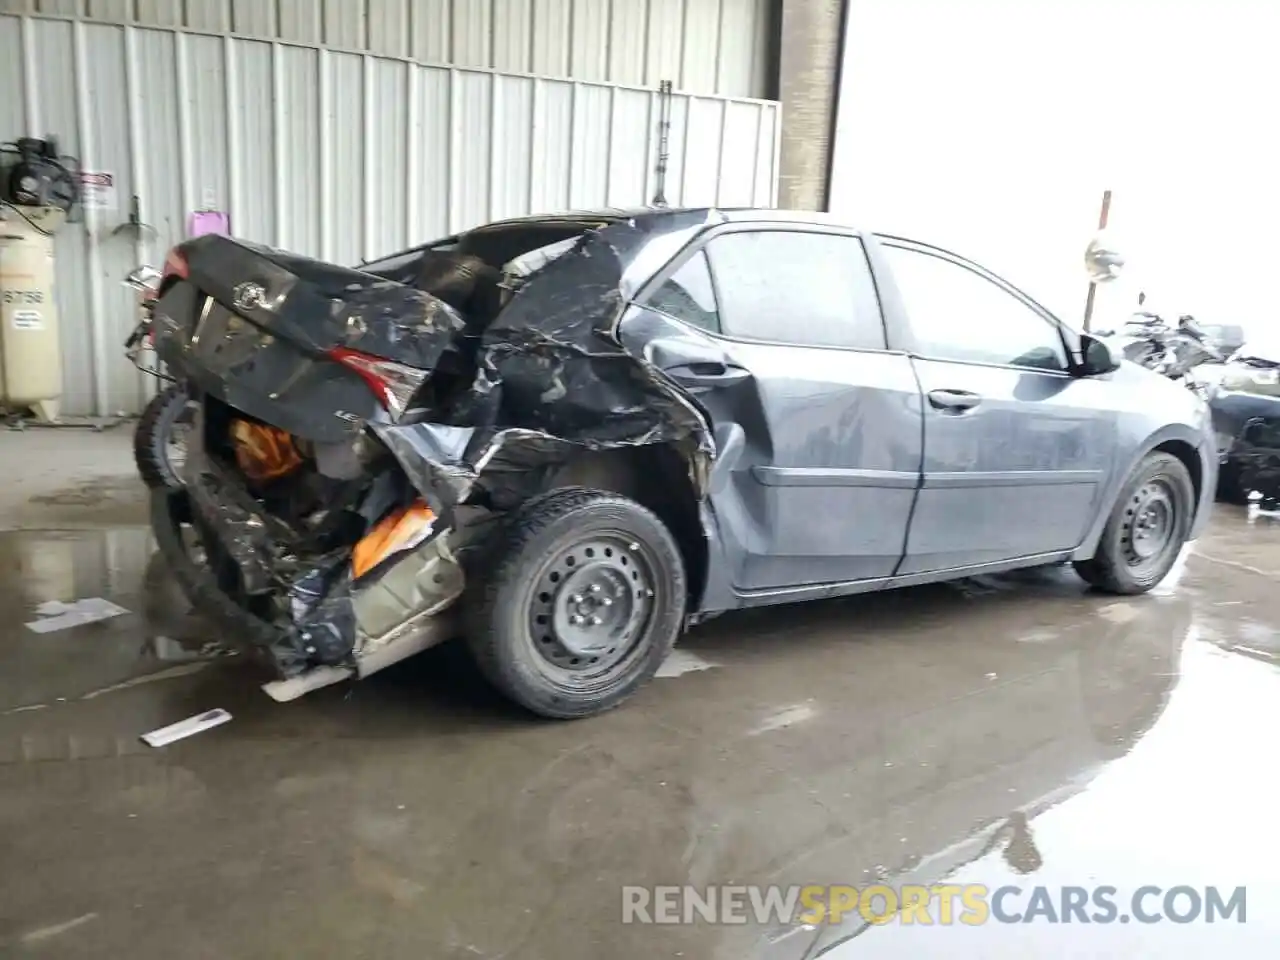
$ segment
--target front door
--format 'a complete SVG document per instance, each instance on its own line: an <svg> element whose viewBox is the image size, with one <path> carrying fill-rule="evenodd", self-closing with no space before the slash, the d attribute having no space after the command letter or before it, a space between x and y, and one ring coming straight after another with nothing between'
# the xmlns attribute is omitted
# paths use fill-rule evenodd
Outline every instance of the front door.
<svg viewBox="0 0 1280 960"><path fill-rule="evenodd" d="M849 233L740 226L716 232L646 299L647 308L683 322L647 345L654 361L695 396L710 413L727 470L710 497L736 591L748 593L890 576L901 558L920 471L921 438L919 393L909 357L887 351L876 293L860 238Z"/></svg>
<svg viewBox="0 0 1280 960"><path fill-rule="evenodd" d="M1116 450L1116 418L1105 406L1105 383L1072 376L1060 328L1023 297L964 262L928 249L889 243L882 245L909 320L915 366L924 400L924 461L922 482L900 574L944 570L1072 549L1082 541Z"/></svg>

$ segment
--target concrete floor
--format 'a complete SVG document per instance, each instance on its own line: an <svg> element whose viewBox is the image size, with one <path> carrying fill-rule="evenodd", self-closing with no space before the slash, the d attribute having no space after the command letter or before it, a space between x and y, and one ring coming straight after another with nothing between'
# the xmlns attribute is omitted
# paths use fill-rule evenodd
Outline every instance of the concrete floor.
<svg viewBox="0 0 1280 960"><path fill-rule="evenodd" d="M186 612L153 555L124 431L0 435L0 793L0 956L263 959L280 957L773 958L889 956L1088 957L1270 956L1280 931L1272 761L1280 694L1280 527L1227 507L1169 580L1149 596L1125 600L1090 594L1062 569L723 617L689 635L657 680L621 711L568 725L531 720L488 691L457 650L439 649L362 683L276 705L256 688L261 676L237 659L189 651L211 635ZM933 926L621 925L622 884L931 883L1059 885L1248 886L1248 923ZM24 627L39 602L100 596L128 608L128 616L61 632L37 635ZM138 734L216 706L234 714L231 724L157 751L140 743Z"/></svg>

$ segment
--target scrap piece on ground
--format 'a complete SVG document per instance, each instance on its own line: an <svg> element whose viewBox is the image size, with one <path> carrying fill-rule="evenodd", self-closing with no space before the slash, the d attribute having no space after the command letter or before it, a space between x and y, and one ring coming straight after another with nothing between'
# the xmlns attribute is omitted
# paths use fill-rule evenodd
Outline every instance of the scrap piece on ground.
<svg viewBox="0 0 1280 960"><path fill-rule="evenodd" d="M41 633L53 632L103 620L129 613L128 610L102 598L84 598L68 604L57 601L52 601L41 604L36 611L39 619L26 623L26 627L34 632Z"/></svg>
<svg viewBox="0 0 1280 960"><path fill-rule="evenodd" d="M231 714L224 709L214 709L142 735L141 739L151 747L161 747L213 728L232 720Z"/></svg>

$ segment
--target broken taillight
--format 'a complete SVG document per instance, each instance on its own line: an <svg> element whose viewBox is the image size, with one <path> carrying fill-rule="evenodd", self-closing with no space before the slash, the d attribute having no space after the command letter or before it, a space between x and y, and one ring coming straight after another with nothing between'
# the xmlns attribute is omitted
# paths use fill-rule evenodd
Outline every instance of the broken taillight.
<svg viewBox="0 0 1280 960"><path fill-rule="evenodd" d="M396 510L379 521L355 546L351 560L353 578L358 579L394 554L413 548L424 541L430 534L434 524L435 514L423 501L416 501L409 506Z"/></svg>
<svg viewBox="0 0 1280 960"><path fill-rule="evenodd" d="M327 356L359 375L373 391L388 412L397 417L407 409L415 394L427 378L429 372L346 348L338 347L328 351Z"/></svg>
<svg viewBox="0 0 1280 960"><path fill-rule="evenodd" d="M160 282L155 285L157 289L162 287L171 275L184 280L189 278L189 266L185 258L176 248L172 248L166 256L161 274Z"/></svg>

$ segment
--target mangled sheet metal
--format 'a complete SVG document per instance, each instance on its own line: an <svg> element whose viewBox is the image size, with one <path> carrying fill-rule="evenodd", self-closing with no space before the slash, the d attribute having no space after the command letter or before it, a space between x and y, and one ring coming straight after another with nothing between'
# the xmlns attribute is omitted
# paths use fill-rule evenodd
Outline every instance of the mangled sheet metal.
<svg viewBox="0 0 1280 960"><path fill-rule="evenodd" d="M463 573L457 555L492 512L511 508L541 488L546 468L583 451L668 443L685 455L694 489L702 495L715 451L707 423L696 403L655 366L624 351L616 336L617 321L639 284L707 223L705 212L618 221L525 254L525 271L509 271L509 300L486 329L429 293L377 277L210 235L182 245L192 279L186 301L161 301L171 315L190 310L195 332L167 317L156 337L161 358L229 407L304 438L324 477L289 473L295 459L273 434L235 426L239 478L194 443L187 460L187 488L198 520L240 572L240 601L278 629L267 644L283 673L292 676L316 664L347 664L402 631L407 621L441 611L463 591ZM333 362L337 350L403 366L417 399L395 404ZM367 427L383 442L395 462L350 455L353 441ZM444 360L451 377L427 382ZM261 449L272 451L255 472L253 459ZM324 469L325 460L346 460L342 469ZM401 515L394 531L385 526L392 514ZM273 349L279 339L295 348Z"/></svg>
<svg viewBox="0 0 1280 960"><path fill-rule="evenodd" d="M652 365L625 352L614 335L615 324L630 293L628 270L654 238L628 221L585 234L521 284L513 299L483 333L476 355L476 376L470 387L445 410L429 410L394 423L370 424L427 499L441 498L443 507L469 502L482 491L507 504L536 489L542 467L564 461L576 451L671 442L687 456L695 489L703 492L714 447L705 418L686 393ZM692 223L678 224L677 236L706 221L701 215Z"/></svg>
<svg viewBox="0 0 1280 960"><path fill-rule="evenodd" d="M210 234L177 247L191 283L178 285L158 303L155 313L156 348L165 363L215 398L283 430L322 442L342 442L361 432L364 421L381 414L383 399L358 380L316 358L340 350L391 359L422 375L436 368L465 326L462 316L446 303L421 290L366 274Z"/></svg>

